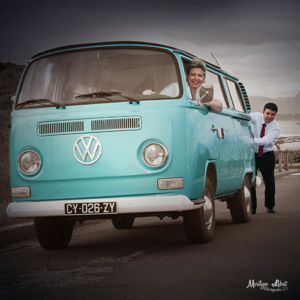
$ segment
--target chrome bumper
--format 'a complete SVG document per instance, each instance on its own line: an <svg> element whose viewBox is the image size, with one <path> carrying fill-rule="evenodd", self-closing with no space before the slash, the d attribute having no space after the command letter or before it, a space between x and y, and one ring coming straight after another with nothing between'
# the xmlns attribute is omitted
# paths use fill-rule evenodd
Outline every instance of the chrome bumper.
<svg viewBox="0 0 300 300"><path fill-rule="evenodd" d="M6 210L8 217L39 217L62 216L85 216L98 215L96 214L81 214L73 215L65 214L65 204L72 203L92 203L115 202L117 203L117 214L138 213L154 213L158 212L185 211L197 209L203 206L205 201L196 201L196 204L183 195L174 195L172 196L128 197L126 198L112 198L90 199L63 200L43 201L36 201L16 202L9 204Z"/></svg>

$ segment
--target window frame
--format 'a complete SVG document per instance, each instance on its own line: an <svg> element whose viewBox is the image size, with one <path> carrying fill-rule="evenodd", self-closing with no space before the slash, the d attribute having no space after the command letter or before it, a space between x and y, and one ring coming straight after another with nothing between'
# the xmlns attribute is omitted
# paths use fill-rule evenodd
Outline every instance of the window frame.
<svg viewBox="0 0 300 300"><path fill-rule="evenodd" d="M224 82L225 80L227 90L232 104L232 109L238 112L247 113L245 106L245 104L238 85L237 82L227 77L224 77ZM240 106L242 107L242 111L236 109L235 101L233 97L232 96L232 92L229 86L228 81L229 81L234 84L237 94Z"/></svg>
<svg viewBox="0 0 300 300"><path fill-rule="evenodd" d="M209 68L207 68L207 72L209 72L217 76L219 82L220 88L221 91L224 99L225 104L227 105L226 108L223 104L223 108L230 109L229 101L228 100L224 86L222 78L222 75L216 72L208 67L210 65L205 65ZM220 99L217 100L219 100L223 103Z"/></svg>
<svg viewBox="0 0 300 300"><path fill-rule="evenodd" d="M205 65L207 69L207 72L209 72L217 76L221 92L223 96L224 102L223 104L223 101L219 100L222 102L223 106L223 108L229 109L230 108L226 94L226 92L224 88L223 81L220 74L211 69L210 65L208 63L204 62ZM192 60L192 58L189 58L181 56L181 60L184 71L185 79L187 81L186 67ZM195 101L197 100L194 100L190 98L190 100ZM224 103L225 103L226 106L224 106ZM206 76L205 79L206 81Z"/></svg>
<svg viewBox="0 0 300 300"><path fill-rule="evenodd" d="M14 110L16 110L42 108L42 106L34 106L16 107L17 104L19 104L19 99L21 94L28 70L30 69L31 65L38 61L49 57L54 56L70 53L87 51L117 49L148 50L152 51L163 52L170 56L173 61L178 81L179 89L179 93L177 97L171 98L164 98L163 96L159 99L141 99L138 101L153 101L170 100L174 100L182 98L183 94L183 87L181 78L181 73L178 60L175 54L172 49L168 49L160 47L142 46L133 45L131 46L125 45L119 44L121 45L111 46L100 45L98 46L88 46L85 48L75 48L65 49L58 51L46 53L44 53L40 56L36 57L29 62L24 71L21 78L17 92L17 96L14 103ZM66 106L88 105L96 103L82 103L67 104L66 102ZM113 103L127 102L125 101L114 101ZM43 106L43 108L48 108L53 106ZM108 102L99 103L100 104L110 103Z"/></svg>

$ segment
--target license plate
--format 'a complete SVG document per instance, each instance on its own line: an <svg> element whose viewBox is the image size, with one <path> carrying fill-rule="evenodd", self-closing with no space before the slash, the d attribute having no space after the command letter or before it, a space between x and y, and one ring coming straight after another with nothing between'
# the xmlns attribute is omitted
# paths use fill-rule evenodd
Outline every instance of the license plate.
<svg viewBox="0 0 300 300"><path fill-rule="evenodd" d="M116 213L117 211L117 203L115 202L104 202L100 203L99 202L95 203L65 203L65 215L76 215L81 214L79 215L86 214L109 214Z"/></svg>

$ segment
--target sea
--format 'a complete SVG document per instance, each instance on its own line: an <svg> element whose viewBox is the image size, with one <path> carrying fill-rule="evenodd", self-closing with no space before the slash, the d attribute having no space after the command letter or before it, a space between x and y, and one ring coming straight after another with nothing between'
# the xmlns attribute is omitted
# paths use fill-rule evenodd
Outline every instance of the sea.
<svg viewBox="0 0 300 300"><path fill-rule="evenodd" d="M289 121L285 120L284 121L278 120L277 121L281 130L279 137L299 136L300 136L300 121L294 120ZM299 149L300 151L300 142L292 142L290 143L284 143L280 145L280 146L282 150L295 149Z"/></svg>

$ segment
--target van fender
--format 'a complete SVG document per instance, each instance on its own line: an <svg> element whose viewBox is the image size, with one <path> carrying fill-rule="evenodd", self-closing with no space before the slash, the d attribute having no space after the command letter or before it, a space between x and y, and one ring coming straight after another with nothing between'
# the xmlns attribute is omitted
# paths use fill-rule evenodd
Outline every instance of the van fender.
<svg viewBox="0 0 300 300"><path fill-rule="evenodd" d="M241 178L241 180L239 186L240 188L238 189L239 191L242 186L244 179L247 175L248 178L250 183L250 187L254 185L256 181L256 177L255 174L251 168L247 168L244 170L244 174Z"/></svg>
<svg viewBox="0 0 300 300"><path fill-rule="evenodd" d="M261 186L262 182L262 179L258 176L254 174L256 173L252 171L254 170L251 170L246 173L245 174L243 178L243 180L246 175L247 177L248 175L250 184L251 188L252 186L257 188Z"/></svg>
<svg viewBox="0 0 300 300"><path fill-rule="evenodd" d="M246 175L247 176L249 177L250 186L253 186L255 184L256 180L255 172L252 171L254 170L250 168L246 168L244 172L244 175L241 182L241 187L244 179Z"/></svg>
<svg viewBox="0 0 300 300"><path fill-rule="evenodd" d="M250 187L252 187L252 181L253 181L255 185L256 179L257 175L256 177L254 173L251 169L249 170L245 170L244 174L241 178L240 184L238 189L230 192L224 195L220 196L219 196L216 198L222 202L228 201L229 199L233 197L234 194L239 192L241 190L245 177L248 177L248 179L250 183ZM260 185L256 186L259 187Z"/></svg>
<svg viewBox="0 0 300 300"><path fill-rule="evenodd" d="M210 180L213 187L214 194L214 196L217 188L217 175L215 163L216 160L214 159L212 160L208 160L206 161L205 170L205 177L203 183L203 189L204 189L206 182L206 181L207 176Z"/></svg>

